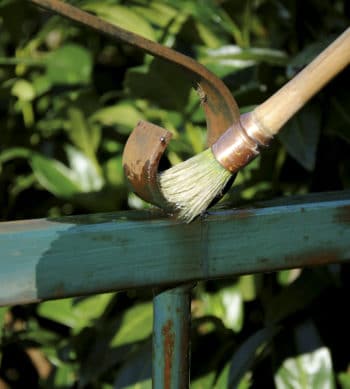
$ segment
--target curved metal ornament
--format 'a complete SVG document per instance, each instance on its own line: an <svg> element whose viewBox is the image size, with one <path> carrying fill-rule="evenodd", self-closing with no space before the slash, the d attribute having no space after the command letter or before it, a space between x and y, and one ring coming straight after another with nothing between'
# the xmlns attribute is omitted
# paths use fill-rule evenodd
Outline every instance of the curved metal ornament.
<svg viewBox="0 0 350 389"><path fill-rule="evenodd" d="M140 121L130 135L124 149L123 156L123 167L127 178L134 192L139 195L142 199L161 208L166 209L168 205L161 192L158 181L158 166L161 158L164 153L172 135L168 130L148 122L144 121ZM234 99L225 86L221 87L221 79L219 85L205 79L198 83L197 89L206 118L207 126L207 143L209 147L233 124L239 123L239 111ZM217 78L213 74L212 78Z"/></svg>
<svg viewBox="0 0 350 389"><path fill-rule="evenodd" d="M205 112L208 132L207 142L210 147L231 125L239 124L239 112L238 107L229 90L222 81L197 61L161 44L151 41L129 31L124 30L74 6L59 0L29 0L33 3L80 23L108 36L114 40L125 42L163 60L175 64L189 75L192 83L196 86ZM140 197L149 202L164 208L166 205L157 182L158 166L160 160L171 137L171 133L162 128L146 122L140 122L132 133L125 147L123 157L123 164L126 175L133 189Z"/></svg>

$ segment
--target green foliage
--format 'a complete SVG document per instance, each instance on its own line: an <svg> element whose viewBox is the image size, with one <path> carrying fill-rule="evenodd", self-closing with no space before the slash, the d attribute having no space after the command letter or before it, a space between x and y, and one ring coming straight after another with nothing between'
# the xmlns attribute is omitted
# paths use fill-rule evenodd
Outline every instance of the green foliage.
<svg viewBox="0 0 350 389"><path fill-rule="evenodd" d="M282 143L291 156L297 160L306 170L313 171L315 167L316 158L316 154L320 133L321 114L319 111L319 107L314 107L310 104L305 110L301 110L297 116L291 119L280 134L279 138Z"/></svg>
<svg viewBox="0 0 350 389"><path fill-rule="evenodd" d="M322 346L317 330L312 322L305 322L294 329L294 333L297 355L286 359L276 372L275 377L276 389L291 388L318 388L320 387L335 388L335 384L333 374L332 360L330 352L327 348ZM313 350L305 351L306 345Z"/></svg>
<svg viewBox="0 0 350 389"><path fill-rule="evenodd" d="M152 121L174 133L167 156L171 165L205 149L205 119L198 97L182 71L124 44L112 42L103 36L18 0L1 0L0 5L0 219L10 220L145 207L144 203L130 192L125 182L121 161L123 147L131 130L140 119ZM315 270L292 269L274 274L241 276L234 280L200 283L193 292L192 313L192 388L273 388L350 388L348 330L350 323L346 311L350 275L347 267L338 265ZM242 112L248 111L263 101L292 77L333 39L350 24L349 1L306 0L302 2L269 0L239 2L204 0L99 0L70 1L113 23L192 56L222 78L236 98ZM150 388L152 308L149 290L60 300L18 307L0 308L0 388L5 383L12 388ZM345 189L350 186L350 123L349 70L336 78L295 117L288 123L269 149L239 174L234 187L225 197L224 206L234 206L251 201L308 192Z"/></svg>
<svg viewBox="0 0 350 389"><path fill-rule="evenodd" d="M69 85L90 83L92 68L92 59L90 53L84 48L78 45L72 44L65 44L50 54L46 61L46 76L52 85L56 84L58 85L62 84Z"/></svg>
<svg viewBox="0 0 350 389"><path fill-rule="evenodd" d="M276 386L278 389L291 388L308 388L313 387L315 388L320 387L335 388L332 369L331 357L328 348L321 348L310 353L303 354L295 358L286 359L276 375Z"/></svg>

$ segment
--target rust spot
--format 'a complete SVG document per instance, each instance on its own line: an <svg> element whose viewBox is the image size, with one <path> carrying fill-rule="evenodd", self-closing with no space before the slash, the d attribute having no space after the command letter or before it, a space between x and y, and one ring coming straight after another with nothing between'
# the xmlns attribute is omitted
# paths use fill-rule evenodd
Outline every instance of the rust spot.
<svg viewBox="0 0 350 389"><path fill-rule="evenodd" d="M317 251L306 252L298 254L289 255L285 257L286 262L294 265L303 266L311 266L320 265L339 262L340 254L337 250L315 250Z"/></svg>
<svg viewBox="0 0 350 389"><path fill-rule="evenodd" d="M250 209L240 209L236 212L234 213L234 217L237 219L246 219L254 215L255 214L254 210Z"/></svg>
<svg viewBox="0 0 350 389"><path fill-rule="evenodd" d="M337 222L343 224L350 224L350 206L348 205L349 206L344 206L340 208L336 211L335 220Z"/></svg>
<svg viewBox="0 0 350 389"><path fill-rule="evenodd" d="M54 292L54 297L59 298L63 296L64 296L65 291L64 284L65 283L61 282L55 287Z"/></svg>
<svg viewBox="0 0 350 389"><path fill-rule="evenodd" d="M171 389L171 375L173 358L175 335L172 329L173 325L172 321L169 319L165 324L162 329L162 333L164 341L164 389Z"/></svg>

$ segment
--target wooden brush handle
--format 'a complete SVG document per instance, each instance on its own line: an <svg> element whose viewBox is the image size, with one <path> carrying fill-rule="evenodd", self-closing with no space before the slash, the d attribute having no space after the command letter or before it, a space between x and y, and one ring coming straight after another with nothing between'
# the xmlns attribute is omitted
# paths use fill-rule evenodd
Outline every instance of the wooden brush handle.
<svg viewBox="0 0 350 389"><path fill-rule="evenodd" d="M271 137L278 132L285 123L314 95L329 81L350 63L350 28L349 28L342 34L298 74L277 92L253 111L253 115L254 119L266 136Z"/></svg>

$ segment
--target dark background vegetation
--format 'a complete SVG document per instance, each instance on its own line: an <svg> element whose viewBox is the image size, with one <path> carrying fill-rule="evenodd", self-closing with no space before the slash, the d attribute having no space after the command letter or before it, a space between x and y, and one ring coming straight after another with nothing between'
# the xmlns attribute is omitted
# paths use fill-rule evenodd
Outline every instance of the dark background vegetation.
<svg viewBox="0 0 350 389"><path fill-rule="evenodd" d="M128 135L139 119L146 119L173 131L174 135L167 156L171 164L181 161L205 148L205 123L197 95L176 71L129 46L114 43L104 37L61 18L41 11L24 1L0 0L0 221L146 207L144 203L127 189L121 166L121 154ZM350 277L348 266L332 265L310 270L297 269L264 275L247 275L227 281L201 283L193 290L192 369L192 388L350 388L350 347L348 306ZM257 0L253 1L197 0L80 0L71 3L93 12L109 21L192 56L221 77L231 90L243 112L262 102L297 72L350 24L350 2L346 0ZM0 388L150 388L150 338L152 322L151 290L99 295L83 299L68 299L0 309ZM347 189L350 182L350 122L349 69L335 79L288 123L269 149L238 175L235 186L225 198L227 206L280 196Z"/></svg>

